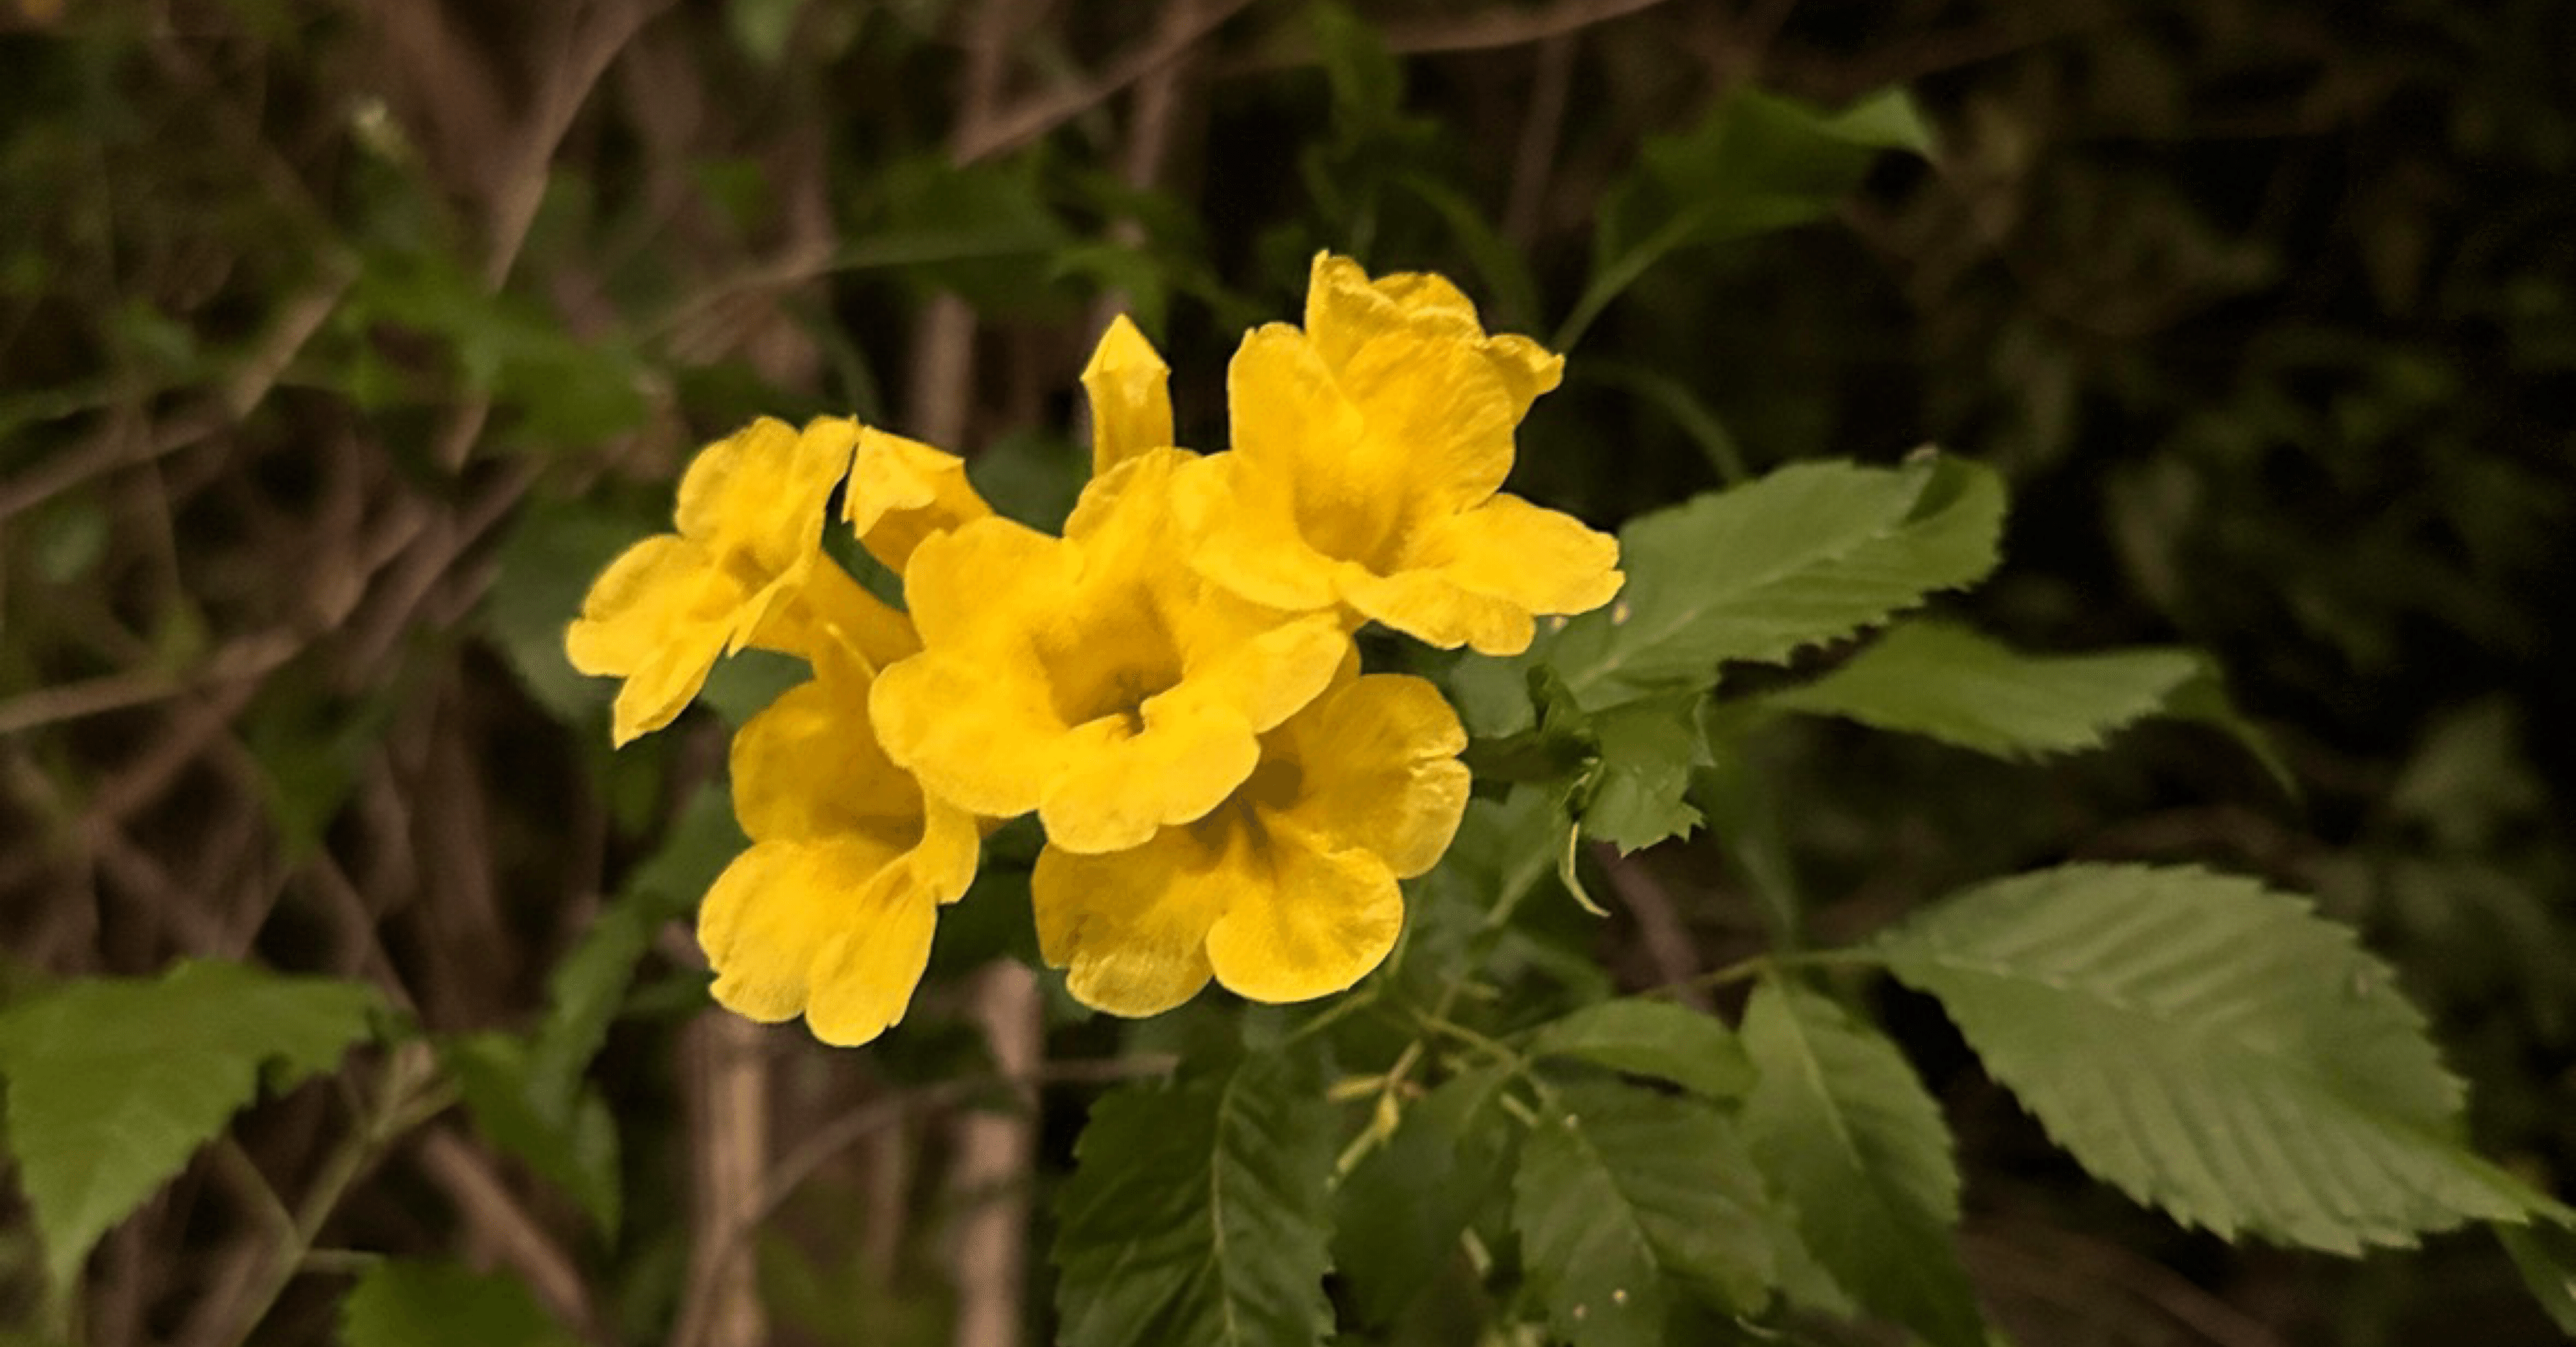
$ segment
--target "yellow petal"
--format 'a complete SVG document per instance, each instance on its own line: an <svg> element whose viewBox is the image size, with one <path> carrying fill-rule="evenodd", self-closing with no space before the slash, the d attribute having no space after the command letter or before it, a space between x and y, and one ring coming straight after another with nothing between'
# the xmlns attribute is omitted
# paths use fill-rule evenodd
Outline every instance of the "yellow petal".
<svg viewBox="0 0 2576 1347"><path fill-rule="evenodd" d="M1210 812L1252 772L1260 756L1255 732L1238 711L1211 701L1158 698L1144 703L1141 729L1131 731L1120 719L1105 718L1083 725L1064 737L1065 762L1047 783L1039 807L1040 818L1054 846L1077 854L1119 851L1142 844L1160 828L1190 822Z"/></svg>
<svg viewBox="0 0 2576 1347"><path fill-rule="evenodd" d="M1373 438L1377 434L1303 332L1275 323L1248 333L1230 364L1228 376L1233 452L1248 461L1246 468L1288 494L1299 534L1320 555L1381 568L1391 563L1417 494L1412 467L1400 451Z"/></svg>
<svg viewBox="0 0 2576 1347"><path fill-rule="evenodd" d="M1092 416L1093 476L1098 479L1135 454L1174 443L1174 418L1168 390L1168 366L1126 315L1114 317L1081 376Z"/></svg>
<svg viewBox="0 0 2576 1347"><path fill-rule="evenodd" d="M930 650L894 664L876 679L870 695L871 717L888 757L918 778L929 792L978 816L1007 819L1037 808L1046 784L1063 760L1064 727L1045 704L1042 676L1025 670L1012 677L984 665L970 653Z"/></svg>
<svg viewBox="0 0 2576 1347"><path fill-rule="evenodd" d="M583 616L566 628L566 656L581 672L625 678L613 707L613 740L619 746L671 722L695 694L735 631L734 620L746 597L738 583L712 566L704 550L684 539L660 534L631 546L600 576L585 599Z"/></svg>
<svg viewBox="0 0 2576 1347"><path fill-rule="evenodd" d="M925 648L956 646L982 639L995 628L1014 623L1021 608L1046 606L1038 597L1071 584L1078 563L1056 539L997 515L924 541L905 567L904 590L907 610Z"/></svg>
<svg viewBox="0 0 2576 1347"><path fill-rule="evenodd" d="M756 1021L779 1022L803 1014L818 1039L843 1046L864 1043L901 1019L928 961L939 901L913 884L895 857L859 838L755 844L721 873L701 908L698 938L717 974L712 992L718 1002Z"/></svg>
<svg viewBox="0 0 2576 1347"><path fill-rule="evenodd" d="M1445 650L1465 645L1487 655L1512 655L1524 651L1535 636L1535 624L1528 610L1508 600L1465 590L1441 571L1406 570L1384 577L1347 570L1338 574L1344 600L1360 614Z"/></svg>
<svg viewBox="0 0 2576 1347"><path fill-rule="evenodd" d="M922 443L868 427L857 431L855 458L844 503L844 514L871 555L899 574L905 571L909 558L922 541L994 513L968 480L963 459Z"/></svg>
<svg viewBox="0 0 2576 1347"><path fill-rule="evenodd" d="M626 549L595 579L584 599L581 616L565 630L568 662L585 675L621 676L643 665L662 644L673 625L703 619L703 577L712 567L710 557L696 544L671 534L649 536Z"/></svg>
<svg viewBox="0 0 2576 1347"><path fill-rule="evenodd" d="M868 716L868 680L853 668L826 665L824 676L788 690L745 724L733 739L730 761L735 811L747 835L756 840L810 840L846 833L864 833L899 851L910 848L922 833L923 799L918 783L883 754Z"/></svg>
<svg viewBox="0 0 2576 1347"><path fill-rule="evenodd" d="M976 817L933 796L925 796L921 840L905 860L911 869L914 884L943 903L952 903L965 896L978 870L984 833Z"/></svg>
<svg viewBox="0 0 2576 1347"><path fill-rule="evenodd" d="M823 505L847 472L859 428L848 418L819 418L801 433L772 418L763 418L703 450L682 478L676 514L679 533L722 553L742 555L771 577L785 572L818 547Z"/></svg>
<svg viewBox="0 0 2576 1347"><path fill-rule="evenodd" d="M1253 731L1266 731L1315 700L1352 649L1348 629L1338 613L1325 611L1286 621L1218 594L1206 602L1205 625L1185 643L1186 681L1160 699L1177 712L1183 703L1223 707L1240 715ZM1148 721L1155 703L1148 703Z"/></svg>
<svg viewBox="0 0 2576 1347"><path fill-rule="evenodd" d="M1289 486L1256 470L1253 459L1226 452L1206 457L1174 476L1174 508L1188 542L1190 565L1220 586L1248 600L1282 610L1299 612L1331 606L1339 602L1333 579L1335 563L1310 547L1298 530Z"/></svg>
<svg viewBox="0 0 2576 1347"><path fill-rule="evenodd" d="M1227 850L1222 866L1207 882L1227 894L1223 913L1207 933L1206 956L1217 980L1231 991L1260 1002L1295 1002L1345 990L1385 959L1402 926L1403 906L1397 881L1383 860L1361 848L1338 849L1286 817L1266 816L1259 843L1246 839Z"/></svg>
<svg viewBox="0 0 2576 1347"><path fill-rule="evenodd" d="M1295 764L1293 796L1271 804L1332 848L1360 847L1380 857L1398 879L1427 872L1446 850L1462 818L1471 785L1470 771L1456 758L1468 741L1459 719L1431 682L1406 675L1368 675L1336 687L1264 739L1265 758Z"/></svg>
<svg viewBox="0 0 2576 1347"><path fill-rule="evenodd" d="M1526 407L1481 349L1481 340L1410 324L1385 331L1362 344L1336 372L1338 385L1367 425L1367 436L1343 452L1378 456L1386 461L1372 476L1402 475L1413 514L1463 510L1499 490L1514 461L1513 433Z"/></svg>
<svg viewBox="0 0 2576 1347"><path fill-rule="evenodd" d="M775 604L748 637L748 644L820 663L830 651L854 660L872 672L919 651L920 641L908 617L864 589L834 562L819 560L802 572L798 586Z"/></svg>
<svg viewBox="0 0 2576 1347"><path fill-rule="evenodd" d="M1205 949L1207 933L1221 913L1227 890L1211 881L1214 865L1185 830L1170 830L1135 849L1099 856L1074 855L1052 845L1040 853L1030 883L1042 957L1051 966L1068 968L1068 989L1079 1002L1110 1013L1138 1017L1157 1014L1184 1003L1207 983L1211 972Z"/></svg>
<svg viewBox="0 0 2576 1347"><path fill-rule="evenodd" d="M1516 421L1536 398L1558 386L1564 361L1527 338L1517 335L1485 336L1471 301L1445 278L1429 273L1397 273L1371 281L1354 261L1325 254L1317 258L1311 272L1305 326L1332 367L1341 370L1372 339L1398 327L1410 327L1422 333L1475 346L1509 387Z"/></svg>
<svg viewBox="0 0 2576 1347"><path fill-rule="evenodd" d="M1570 516L1504 493L1471 510L1432 521L1418 537L1406 564L1433 570L1464 590L1505 600L1533 614L1569 615L1597 608L1614 597L1622 583L1616 538L1589 528Z"/></svg>

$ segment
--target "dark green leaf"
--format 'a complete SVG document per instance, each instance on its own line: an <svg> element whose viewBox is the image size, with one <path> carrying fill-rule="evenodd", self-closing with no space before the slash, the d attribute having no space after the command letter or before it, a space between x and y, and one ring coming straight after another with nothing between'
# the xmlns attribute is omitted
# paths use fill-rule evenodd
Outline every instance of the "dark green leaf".
<svg viewBox="0 0 2576 1347"><path fill-rule="evenodd" d="M1769 1214L1750 1154L1722 1116L1707 1104L1621 1084L1563 1087L1523 1144L1515 1189L1514 1221L1529 1274L1543 1298L1554 1331L1581 1347L1661 1347L1669 1315L1688 1296L1704 1296L1738 1313L1756 1312L1766 1300L1777 1266Z"/></svg>
<svg viewBox="0 0 2576 1347"><path fill-rule="evenodd" d="M2539 1306L2563 1335L2576 1339L2576 1230L2553 1221L2536 1221L2526 1225L2498 1224L2492 1227Z"/></svg>
<svg viewBox="0 0 2576 1347"><path fill-rule="evenodd" d="M1599 761L1582 815L1583 832L1630 852L1685 834L1703 822L1699 810L1687 800L1693 768L1707 764L1704 738L1696 719L1704 698L1697 691L1638 700L1592 714L1589 724L1598 742Z"/></svg>
<svg viewBox="0 0 2576 1347"><path fill-rule="evenodd" d="M0 1015L0 1077L7 1081L7 1132L56 1286L69 1286L96 1240L172 1177L255 1096L264 1067L274 1089L332 1069L350 1046L365 1037L381 999L367 986L325 978L281 977L233 963L182 963L156 980L92 979L69 983Z"/></svg>
<svg viewBox="0 0 2576 1347"><path fill-rule="evenodd" d="M1405 1109L1392 1137L1353 1169L1337 1193L1333 1258L1364 1321L1386 1323L1417 1297L1458 1253L1460 1236L1503 1182L1519 1128L1500 1104L1515 1072L1490 1067L1453 1078Z"/></svg>
<svg viewBox="0 0 2576 1347"><path fill-rule="evenodd" d="M1327 1183L1333 1159L1334 1119L1312 1059L1293 1049L1265 1052L1175 1083L1121 1088L1098 1101L1076 1149L1076 1170L1063 1191L1054 1259L1061 1272L1056 1296L1066 1347L1126 1347L1140 1343L1187 1343L1226 1347L1296 1347L1323 1342L1332 1322L1323 1288L1331 1229Z"/></svg>
<svg viewBox="0 0 2576 1347"><path fill-rule="evenodd" d="M2109 732L2170 709L2172 698L2202 670L2202 658L2186 650L2161 648L2066 656L2025 655L1971 630L1942 622L1920 621L1898 625L1845 664L1814 682L1765 697L1766 706L1846 718L1886 730L1919 734L1999 757L2015 757L2097 748Z"/></svg>
<svg viewBox="0 0 2576 1347"><path fill-rule="evenodd" d="M697 698L727 726L737 730L787 691L813 677L811 667L804 659L779 652L747 649L723 659L713 667Z"/></svg>
<svg viewBox="0 0 2576 1347"><path fill-rule="evenodd" d="M1574 618L1530 655L1554 668L1584 707L1603 707L1654 694L1707 690L1723 660L1776 661L1809 644L1840 638L1916 604L1933 591L1972 584L1993 568L2004 508L2002 486L1990 470L1954 457L1920 456L1897 468L1875 468L1831 462L1792 465L1747 485L1640 517L1620 532L1627 587L1612 605Z"/></svg>
<svg viewBox="0 0 2576 1347"><path fill-rule="evenodd" d="M1928 153L1932 139L1905 92L1890 88L1868 96L1839 113L1825 113L1784 98L1747 88L1718 103L1700 125L1682 134L1650 140L1641 150L1639 171L1608 194L1595 240L1592 281L1550 346L1570 350L1604 307L1661 260L1678 249L1739 239L1820 219L1856 187L1878 154L1889 149Z"/></svg>
<svg viewBox="0 0 2576 1347"><path fill-rule="evenodd" d="M1718 1100L1740 1097L1753 1082L1753 1067L1736 1035L1714 1017L1670 1002L1623 998L1588 1006L1541 1027L1529 1045L1532 1056L1576 1059L1623 1072L1666 1080Z"/></svg>
<svg viewBox="0 0 2576 1347"><path fill-rule="evenodd" d="M2243 1232L2349 1255L2369 1246L2412 1246L2419 1235L2478 1219L2519 1220L2544 1201L2458 1144L2462 1087L2440 1064L2420 1016L2397 992L2391 970L2357 946L2350 931L2313 915L2304 901L2265 892L2257 882L2185 868L2076 865L1996 882L1954 897L1878 941L1878 949L1900 980L1937 997L1987 1066L2085 1167L2142 1201L2229 1238Z"/></svg>
<svg viewBox="0 0 2576 1347"><path fill-rule="evenodd" d="M1949 1135L1936 1105L1895 1046L1819 995L1793 988L1766 984L1754 993L1743 1016L1743 1041L1758 1075L1741 1117L1747 1139L1799 1229L1805 1246L1837 1283L1869 1308L1913 1330L1934 1347L1984 1347L1987 1337L1950 1233L1959 1217L1959 1181Z"/></svg>
<svg viewBox="0 0 2576 1347"><path fill-rule="evenodd" d="M484 630L531 696L563 723L581 725L598 716L616 690L613 681L585 677L572 668L564 652L564 630L578 614L591 583L621 552L664 524L572 500L525 510L498 551L498 576L486 595L482 617Z"/></svg>
<svg viewBox="0 0 2576 1347"><path fill-rule="evenodd" d="M507 1276L481 1273L447 1262L388 1259L369 1268L342 1304L340 1342L346 1347L577 1347L579 1340L543 1310L525 1284Z"/></svg>
<svg viewBox="0 0 2576 1347"><path fill-rule="evenodd" d="M635 967L663 925L691 912L724 867L747 846L721 785L703 787L673 823L661 846L633 872L621 894L549 976L549 1011L534 1036L528 1067L529 1085L540 1108L552 1116L570 1117L583 1075L600 1048L631 982Z"/></svg>

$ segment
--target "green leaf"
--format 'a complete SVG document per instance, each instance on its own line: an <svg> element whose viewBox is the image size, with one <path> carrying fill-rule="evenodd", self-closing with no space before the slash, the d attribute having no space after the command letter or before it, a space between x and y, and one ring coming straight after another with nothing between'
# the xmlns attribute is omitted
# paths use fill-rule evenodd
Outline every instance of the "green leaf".
<svg viewBox="0 0 2576 1347"><path fill-rule="evenodd" d="M509 1276L479 1273L445 1261L387 1259L370 1266L342 1304L340 1340L344 1347L451 1347L460 1343L479 1347L577 1347L578 1339L544 1311L525 1284Z"/></svg>
<svg viewBox="0 0 2576 1347"><path fill-rule="evenodd" d="M545 504L525 510L497 552L498 576L486 594L481 626L530 695L561 722L578 725L598 716L614 694L614 682L586 677L571 667L564 651L564 630L577 614L592 582L616 556L660 526L656 521L575 501Z"/></svg>
<svg viewBox="0 0 2576 1347"><path fill-rule="evenodd" d="M1076 1150L1076 1170L1063 1191L1054 1259L1060 1271L1057 1300L1066 1347L1125 1347L1138 1343L1187 1343L1226 1347L1285 1347L1323 1342L1332 1325L1323 1285L1331 1233L1327 1180L1333 1162L1334 1118L1312 1058L1291 1050L1265 1052L1181 1081L1115 1090L1095 1104Z"/></svg>
<svg viewBox="0 0 2576 1347"><path fill-rule="evenodd" d="M232 963L182 963L157 980L91 979L73 982L0 1015L0 1077L7 1080L7 1133L57 1287L69 1287L96 1240L171 1178L255 1096L264 1067L274 1089L332 1069L350 1046L365 1037L381 999L367 986L319 977L282 977Z"/></svg>
<svg viewBox="0 0 2576 1347"><path fill-rule="evenodd" d="M2357 946L2351 931L2313 916L2305 901L2266 892L2257 882L2187 868L2075 865L1991 883L1953 898L1879 940L1877 949L1900 980L1938 998L1987 1067L2083 1165L2137 1199L2231 1239L2241 1232L2334 1252L2414 1244L2418 1236L2476 1219L2519 1220L2543 1201L2457 1143L2463 1089L2440 1065L2421 1017L2397 992L2391 970Z"/></svg>
<svg viewBox="0 0 2576 1347"><path fill-rule="evenodd" d="M1628 998L1590 1005L1539 1028L1530 1045L1532 1055L1585 1061L1614 1070L1666 1080L1718 1101L1741 1097L1753 1082L1753 1066L1737 1036L1712 1016L1669 1002Z"/></svg>
<svg viewBox="0 0 2576 1347"><path fill-rule="evenodd" d="M2552 1221L2539 1221L2524 1225L2497 1224L2492 1227L2540 1308L2564 1335L2576 1340L2576 1230Z"/></svg>
<svg viewBox="0 0 2576 1347"><path fill-rule="evenodd" d="M1640 150L1638 171L1607 195L1595 239L1592 281L1549 346L1570 350L1608 304L1672 252L1783 229L1822 218L1856 187L1879 154L1892 149L1928 153L1933 139L1902 89L1882 90L1832 114L1796 102L1747 88L1717 103L1702 124L1681 134L1651 139Z"/></svg>
<svg viewBox="0 0 2576 1347"><path fill-rule="evenodd" d="M615 1121L596 1092L584 1091L573 1099L558 1101L534 1086L528 1042L505 1034L483 1033L443 1043L441 1056L477 1126L493 1145L523 1160L532 1170L570 1195L602 1231L614 1237L621 1217L622 1193L619 1181L619 1141Z"/></svg>
<svg viewBox="0 0 2576 1347"><path fill-rule="evenodd" d="M775 651L746 649L716 662L697 698L729 728L738 729L789 690L813 678L812 666L802 658Z"/></svg>
<svg viewBox="0 0 2576 1347"><path fill-rule="evenodd" d="M1042 153L1032 151L961 167L942 154L923 154L886 164L872 175L872 190L883 193L886 209L884 232L899 238L957 239L975 244L951 257L922 257L905 269L908 279L962 296L981 313L1034 316L1071 308L1073 294L1049 283L1053 256L1076 239L1050 198Z"/></svg>
<svg viewBox="0 0 2576 1347"><path fill-rule="evenodd" d="M1991 755L2007 758L2096 748L2110 732L2169 709L2172 697L2201 673L2202 659L2190 651L2165 647L2073 656L2028 656L1964 627L1928 620L1898 625L1863 652L1815 682L1769 695L1763 702L1771 707L1850 719L1878 728L1922 735Z"/></svg>
<svg viewBox="0 0 2576 1347"><path fill-rule="evenodd" d="M1630 1086L1577 1084L1553 1091L1552 1107L1524 1141L1515 1187L1514 1221L1528 1270L1557 1333L1581 1347L1661 1347L1669 1315L1687 1296L1707 1297L1739 1313L1756 1312L1766 1300L1776 1267L1771 1221L1751 1157L1725 1119L1708 1104Z"/></svg>
<svg viewBox="0 0 2576 1347"><path fill-rule="evenodd" d="M1758 1077L1743 1107L1742 1128L1767 1177L1789 1208L1806 1247L1837 1283L1871 1309L1913 1330L1934 1347L1984 1347L1986 1336L1971 1288L1950 1235L1959 1218L1959 1180L1949 1135L1936 1105L1895 1046L1822 996L1792 987L1768 984L1756 990L1743 1013L1742 1038Z"/></svg>
<svg viewBox="0 0 2576 1347"><path fill-rule="evenodd" d="M1697 714L1705 698L1697 691L1638 700L1592 714L1589 726L1598 743L1599 760L1581 818L1585 834L1613 843L1625 854L1686 834L1702 822L1702 814L1687 798L1694 768L1709 764Z"/></svg>
<svg viewBox="0 0 2576 1347"><path fill-rule="evenodd" d="M623 891L549 977L549 1010L535 1033L529 1063L529 1085L540 1108L557 1117L569 1117L582 1077L601 1046L633 979L634 969L664 925L691 912L725 866L747 846L721 785L703 787L680 813L659 848L631 874Z"/></svg>
<svg viewBox="0 0 2576 1347"><path fill-rule="evenodd" d="M1333 1259L1349 1290L1351 1302L1365 1323L1386 1324L1418 1297L1458 1253L1460 1236L1505 1178L1518 1128L1501 1104L1516 1073L1507 1068L1490 1068L1454 1077L1405 1110L1392 1137L1353 1169L1336 1194Z"/></svg>
<svg viewBox="0 0 2576 1347"><path fill-rule="evenodd" d="M2270 736L2238 710L2228 692L2225 678L2214 662L2204 657L2195 676L2170 695L2166 710L2173 715L2203 723L2225 732L2260 763L2285 795L2295 800L2301 796L2299 782Z"/></svg>
<svg viewBox="0 0 2576 1347"><path fill-rule="evenodd" d="M1989 469L1947 456L1920 456L1894 469L1830 462L1792 465L1740 488L1712 494L1633 520L1620 534L1627 586L1613 605L1575 617L1531 654L1555 669L1584 707L1603 707L1658 693L1704 691L1714 685L1719 661L1777 661L1807 645L1843 637L1917 603L1933 591L1973 584L1994 567L2004 507L2002 485Z"/></svg>

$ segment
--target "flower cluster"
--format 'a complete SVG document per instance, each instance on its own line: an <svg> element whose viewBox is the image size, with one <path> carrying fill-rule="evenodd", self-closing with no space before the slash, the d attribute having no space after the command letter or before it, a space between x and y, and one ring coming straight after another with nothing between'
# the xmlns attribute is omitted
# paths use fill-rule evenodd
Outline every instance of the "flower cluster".
<svg viewBox="0 0 2576 1347"><path fill-rule="evenodd" d="M704 450L680 483L675 532L641 541L600 575L566 641L577 668L624 679L613 711L618 743L667 724L698 691L715 659L750 645L802 657L814 675L741 727L731 751L735 810L752 845L715 881L698 926L721 1003L760 1021L803 1017L825 1041L863 1043L900 1019L926 964L938 909L970 887L987 823L1035 811L1048 839L1030 882L1042 954L1086 1005L1138 1017L1177 1006L1212 979L1251 999L1292 1002L1346 989L1385 958L1403 922L1398 881L1428 871L1448 846L1468 797L1464 730L1432 684L1411 676L1361 673L1351 634L1371 620L1439 646L1510 655L1529 645L1536 617L1606 604L1620 584L1613 539L1500 491L1527 407L1558 381L1562 361L1521 336L1487 336L1465 296L1437 275L1369 276L1329 254L1314 263L1303 328L1273 323L1247 335L1229 370L1232 450L1203 456L1175 446L1165 364L1131 323L1114 322L1083 375L1093 425L1093 475L1058 537L993 514L952 454L840 418L796 428L765 419ZM837 487L861 546L901 577L905 612L878 601L821 551L826 503Z"/></svg>

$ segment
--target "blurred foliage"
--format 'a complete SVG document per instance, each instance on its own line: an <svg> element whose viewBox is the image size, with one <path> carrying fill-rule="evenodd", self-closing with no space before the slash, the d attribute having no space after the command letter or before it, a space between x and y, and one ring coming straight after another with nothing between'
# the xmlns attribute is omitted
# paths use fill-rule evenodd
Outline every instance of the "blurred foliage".
<svg viewBox="0 0 2576 1347"><path fill-rule="evenodd" d="M1895 460L1927 441L2000 472L2016 501L1995 581L1942 607L2034 655L2177 643L2208 651L2299 787L2289 796L2207 724L2148 725L2107 754L2015 767L1831 718L1770 718L1747 765L1678 761L1710 826L1623 862L1666 893L1703 968L1756 947L1792 884L1818 937L1850 939L1967 880L2063 859L2205 861L2311 893L2391 962L2464 1076L2481 1145L2545 1187L2576 1171L2576 678L2576 135L2576 10L2554 0L1663 3L1182 0L1148 8L973 0L18 2L0 15L0 768L0 991L211 956L372 981L456 1063L466 1104L334 1218L334 1239L419 1257L366 1272L353 1320L428 1298L527 1323L516 1289L438 1261L517 1214L588 1296L547 1306L591 1340L666 1338L720 1274L693 1269L688 1160L708 1131L703 978L674 922L730 845L697 804L724 755L713 723L607 753L604 692L563 665L556 628L601 560L659 523L685 453L757 413L850 412L972 451L986 493L1036 523L1060 517L1078 481L1070 377L1107 311L1132 310L1172 358L1183 441L1215 447L1225 355L1245 325L1288 314L1316 249L1458 277L1495 327L1573 343L1567 385L1532 413L1515 487L1608 524L1799 459ZM2550 1332L2493 1243L2463 1238L2355 1264L2218 1244L2078 1181L1924 1001L1890 990L1882 1007L1962 1138L1970 1275L2022 1341L2532 1342ZM861 1056L760 1036L780 1146L855 1118L874 1126L803 1172L750 1251L782 1339L943 1341L951 1316L942 1117L997 1102L963 986L980 955L1032 948L1028 931L950 924L915 1018ZM255 1106L233 1163L199 1162L107 1243L74 1318L91 1341L224 1342L248 1307L268 1185L305 1192L313 1141L366 1106L308 1087ZM1779 94L1834 106L1903 84L1923 127L1863 101L1842 128L1853 149L1931 139L1930 157L1803 154L1846 200L1831 220L1755 236L1694 208ZM1534 901L1495 955L1558 979L1574 1001L1666 979L1640 923ZM1093 1022L1050 993L1046 1056L1074 1064L1186 1042L1191 1021ZM0 1333L50 1331L30 1226L0 1222ZM284 1289L261 1340L328 1341L350 1279L314 1274ZM1040 1198L1062 1185L1091 1081L1046 1086ZM1473 937L1435 890L1416 901L1414 945ZM737 720L779 687L754 667L712 700ZM1521 893L1553 884L1553 855L1521 873L1446 880ZM1417 1304L1389 1340L1452 1341L1458 1327ZM1492 1107L1462 1075L1432 1097L1465 1118ZM1519 799L1480 807L1471 828L1525 824ZM1620 815L1622 841L1690 821ZM1025 1313L1053 1324L1040 1268Z"/></svg>

